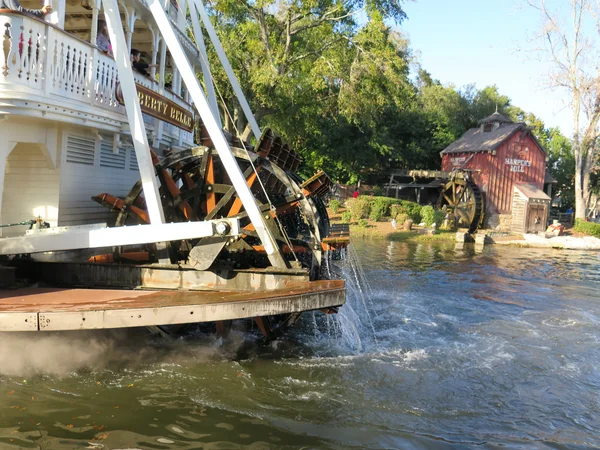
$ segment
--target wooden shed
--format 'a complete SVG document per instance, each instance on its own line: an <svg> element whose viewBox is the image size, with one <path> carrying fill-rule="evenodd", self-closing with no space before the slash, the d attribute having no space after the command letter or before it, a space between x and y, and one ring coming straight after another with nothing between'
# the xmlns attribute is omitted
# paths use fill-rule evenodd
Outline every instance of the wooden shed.
<svg viewBox="0 0 600 450"><path fill-rule="evenodd" d="M513 197L513 188L515 184L530 184L541 190L544 186L546 170L547 153L525 123L515 123L510 119L497 112L479 121L478 127L468 130L464 135L441 152L443 172L459 168L472 172L472 179L484 195L486 208L486 219L490 228L511 229L511 213Z"/></svg>
<svg viewBox="0 0 600 450"><path fill-rule="evenodd" d="M546 230L551 199L547 194L534 185L528 184L515 184L513 189L512 206L512 220L511 231L523 233L533 233Z"/></svg>

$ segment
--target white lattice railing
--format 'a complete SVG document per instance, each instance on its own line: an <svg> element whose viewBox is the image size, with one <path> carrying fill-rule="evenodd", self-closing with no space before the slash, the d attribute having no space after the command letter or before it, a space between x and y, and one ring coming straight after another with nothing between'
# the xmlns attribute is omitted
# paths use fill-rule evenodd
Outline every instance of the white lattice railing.
<svg viewBox="0 0 600 450"><path fill-rule="evenodd" d="M47 41L47 26L43 23L32 20L24 20L23 16L0 16L0 31L1 35L0 56L0 79L2 83L10 82L34 89L43 89L43 82Z"/></svg>
<svg viewBox="0 0 600 450"><path fill-rule="evenodd" d="M116 99L118 76L117 69L113 58L109 57L88 42L83 41L52 25L23 14L3 11L0 15L0 98L3 92L12 91L12 97L18 89L33 92L48 99L48 103L58 104L60 100L55 97L64 98L81 103L83 107L97 107L125 115L125 109ZM172 126L165 126L164 131L171 139L186 143L193 142L193 134ZM155 81L134 72L136 82L154 91L159 91L159 84ZM189 110L191 106L172 92L165 90L161 95ZM150 124L151 120L145 118L145 122Z"/></svg>

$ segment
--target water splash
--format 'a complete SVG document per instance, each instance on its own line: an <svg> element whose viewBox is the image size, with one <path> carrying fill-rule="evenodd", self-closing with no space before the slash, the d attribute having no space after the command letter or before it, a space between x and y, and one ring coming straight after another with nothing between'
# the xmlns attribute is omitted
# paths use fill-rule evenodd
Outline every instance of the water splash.
<svg viewBox="0 0 600 450"><path fill-rule="evenodd" d="M329 253L324 260L322 272L323 278L336 279L344 279L346 288L346 302L335 315L324 315L319 312L313 312L310 321L310 334L318 341L328 340L330 345L334 345L331 341L344 349L354 352L363 352L372 346L377 346L378 342L372 318L376 314L372 299L373 291L367 279L356 249L351 245L335 254Z"/></svg>

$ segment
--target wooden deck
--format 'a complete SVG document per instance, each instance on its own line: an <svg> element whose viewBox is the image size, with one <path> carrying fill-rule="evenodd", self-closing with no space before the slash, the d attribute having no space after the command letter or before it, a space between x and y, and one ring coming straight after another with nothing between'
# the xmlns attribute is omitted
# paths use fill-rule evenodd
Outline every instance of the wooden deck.
<svg viewBox="0 0 600 450"><path fill-rule="evenodd" d="M0 331L45 331L99 329L207 322L264 316L335 307L345 303L345 288L343 280L320 280L268 291L229 291L141 290L29 288L0 291Z"/></svg>

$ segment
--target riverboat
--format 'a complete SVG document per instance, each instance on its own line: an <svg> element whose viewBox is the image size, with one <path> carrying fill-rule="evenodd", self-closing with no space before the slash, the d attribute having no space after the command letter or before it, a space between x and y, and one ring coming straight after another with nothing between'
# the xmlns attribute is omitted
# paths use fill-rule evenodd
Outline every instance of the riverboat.
<svg viewBox="0 0 600 450"><path fill-rule="evenodd" d="M330 226L323 200L331 184L323 171L305 181L296 174L301 159L272 130L259 128L201 0L160 1L156 0L53 0L53 12L41 19L20 11L0 9L0 233L0 331L56 331L146 326L160 334L186 323L215 322L218 333L226 333L234 319L253 319L266 337L273 337L307 311L335 312L345 301L344 281L324 278L323 263L349 243L348 229ZM206 46L212 44L251 127L253 144L223 130L221 117L228 109L217 101ZM134 70L131 52L137 48L149 61L146 75ZM97 46L98 35L106 32L111 44L108 53ZM23 7L36 7L31 1L23 0Z"/></svg>

